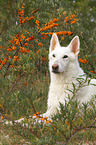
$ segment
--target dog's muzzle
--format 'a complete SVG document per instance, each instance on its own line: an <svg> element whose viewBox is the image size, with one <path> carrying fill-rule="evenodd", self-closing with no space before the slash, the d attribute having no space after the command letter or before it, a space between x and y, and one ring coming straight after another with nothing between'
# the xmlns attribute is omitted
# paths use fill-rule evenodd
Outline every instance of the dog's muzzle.
<svg viewBox="0 0 96 145"><path fill-rule="evenodd" d="M57 73L59 73L59 70L58 72L59 68L59 65L55 64L53 64L52 67L52 72Z"/></svg>

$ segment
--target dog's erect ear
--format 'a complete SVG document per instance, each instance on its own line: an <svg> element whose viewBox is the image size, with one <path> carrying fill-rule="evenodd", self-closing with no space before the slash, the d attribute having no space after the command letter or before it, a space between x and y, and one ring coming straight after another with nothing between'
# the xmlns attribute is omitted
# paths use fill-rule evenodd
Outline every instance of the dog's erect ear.
<svg viewBox="0 0 96 145"><path fill-rule="evenodd" d="M71 41L69 45L69 46L71 50L74 54L78 54L79 52L80 43L79 38L78 36L75 36Z"/></svg>
<svg viewBox="0 0 96 145"><path fill-rule="evenodd" d="M50 44L50 52L54 50L56 46L60 46L60 45L57 35L54 33L53 33Z"/></svg>

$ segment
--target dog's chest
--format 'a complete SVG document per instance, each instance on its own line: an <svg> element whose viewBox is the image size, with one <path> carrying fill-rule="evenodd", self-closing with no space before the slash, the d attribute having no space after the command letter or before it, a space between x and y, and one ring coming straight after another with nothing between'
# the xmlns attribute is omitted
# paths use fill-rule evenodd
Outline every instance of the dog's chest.
<svg viewBox="0 0 96 145"><path fill-rule="evenodd" d="M50 85L49 92L49 96L51 96L55 98L57 97L59 99L61 97L65 96L67 94L68 96L68 91L69 93L68 89L73 87L72 86L71 84L66 84L68 83L64 84L66 83L58 84L54 83L56 84L52 83Z"/></svg>

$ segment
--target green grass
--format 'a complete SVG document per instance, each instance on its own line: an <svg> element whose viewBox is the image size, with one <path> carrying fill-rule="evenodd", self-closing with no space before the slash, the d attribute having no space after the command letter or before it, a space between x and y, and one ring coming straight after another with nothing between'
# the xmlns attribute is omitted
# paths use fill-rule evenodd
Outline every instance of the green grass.
<svg viewBox="0 0 96 145"><path fill-rule="evenodd" d="M26 134L26 131L22 133L18 129L15 125L15 127L7 126L0 126L0 145L14 145L12 144L17 145L30 145L30 144L34 145L32 144L36 145L34 144L38 145L43 145L43 142L40 144L39 139L31 135L31 140L28 136L28 134ZM68 145L79 145L79 144L81 145L86 144L91 145L95 145L96 141L96 129L89 129L91 130L83 131L82 131L78 133L73 137L72 137L68 143ZM57 143L61 143L63 145L65 140L63 138L63 141L57 141ZM50 141L46 141L45 140L46 144L50 145L52 143L47 143ZM57 137L60 139L58 140L60 140L62 136Z"/></svg>
<svg viewBox="0 0 96 145"><path fill-rule="evenodd" d="M32 78L29 74L29 77L26 78L26 76L22 78L21 79L15 86L11 92L6 99L4 105L5 103L6 109L6 114L12 115L14 119L17 119L21 117L21 116L25 116L30 114L31 116L34 113L32 109L32 104L33 104L35 106L35 110L40 113L45 112L47 104L48 87L49 85L49 79L48 72L46 76L42 74L42 77L40 72L36 74L32 73ZM31 105L31 101L32 103ZM11 85L12 87L12 84ZM8 103L9 102L11 103Z"/></svg>
<svg viewBox="0 0 96 145"><path fill-rule="evenodd" d="M10 127L2 126L0 128L0 145L13 145L14 144L15 145L26 144L26 145L31 143L27 140L29 139L24 138L24 136L21 136L23 135L17 133L17 131L15 131L15 127L13 130L12 127L8 126Z"/></svg>
<svg viewBox="0 0 96 145"><path fill-rule="evenodd" d="M20 82L19 84L18 82L12 91L12 94L9 98L11 102L7 111L9 115L10 116L15 119L19 119L22 116L26 118L28 118L28 116L33 114L34 112L32 108L32 103L34 106L36 111L42 113L43 113L46 111L47 107L47 98L49 86L50 79L49 78L49 73L47 72L45 76L42 72L42 75L38 72L37 74L31 75L33 76L30 80L28 79L31 77L28 77L26 83L29 80L29 81L28 84L26 86L24 83L26 79L26 77L23 77ZM40 135L42 137L40 138L39 138L33 135L29 130L21 128L22 127L16 126L12 126L0 125L0 144L3 145L11 145L15 144L17 145L22 144L20 145L29 144L35 145L49 144L47 145L54 144L64 144L65 140L65 139L62 133L60 133L58 129L61 128L61 131L63 127L64 129L64 124L61 122L57 124L57 130L54 130L53 126L51 125L35 125L31 127L33 131L34 131ZM91 129L87 130L82 130L79 132L78 132L68 141L68 145L74 144L78 145L79 144L81 145L85 143L88 144L93 145L96 141L96 137L95 139L96 133L96 129ZM58 126L61 125L60 127ZM13 98L12 96L13 94ZM60 118L59 121L60 122Z"/></svg>

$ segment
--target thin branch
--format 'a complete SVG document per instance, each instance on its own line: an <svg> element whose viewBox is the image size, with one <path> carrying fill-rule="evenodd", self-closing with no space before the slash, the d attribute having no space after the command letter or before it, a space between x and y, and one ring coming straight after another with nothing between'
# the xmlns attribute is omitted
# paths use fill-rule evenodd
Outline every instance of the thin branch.
<svg viewBox="0 0 96 145"><path fill-rule="evenodd" d="M90 126L85 126L78 128L73 132L69 138L68 137L64 144L65 145L66 145L71 138L79 131L83 130L84 129L96 128L96 126L94 125L88 125Z"/></svg>
<svg viewBox="0 0 96 145"><path fill-rule="evenodd" d="M38 9L34 10L31 14L33 14L37 12L38 11L40 10Z"/></svg>
<svg viewBox="0 0 96 145"><path fill-rule="evenodd" d="M32 108L35 114L37 111L35 109L35 108L32 101L31 97L29 97Z"/></svg>
<svg viewBox="0 0 96 145"><path fill-rule="evenodd" d="M84 43L86 47L87 49L88 47L85 41L83 40L84 42ZM83 36L81 31L81 35L82 39L83 39Z"/></svg>
<svg viewBox="0 0 96 145"><path fill-rule="evenodd" d="M15 82L11 88L10 89L9 94L15 86L19 80L25 73L24 71Z"/></svg>
<svg viewBox="0 0 96 145"><path fill-rule="evenodd" d="M88 62L88 63L92 68L94 72L94 65L93 67L92 63ZM85 41L83 40L84 42L84 43L86 47L87 49L88 47ZM81 31L81 35L82 39L83 39L83 36Z"/></svg>
<svg viewBox="0 0 96 145"><path fill-rule="evenodd" d="M24 126L21 124L17 122L12 118L8 116L6 116L2 113L0 113L0 116L2 116L6 119L10 120L11 121L16 125L29 131L33 134L39 138L41 137L36 133L37 132L31 131L33 130L29 128L25 126Z"/></svg>
<svg viewBox="0 0 96 145"><path fill-rule="evenodd" d="M14 53L11 58L11 59L6 68L6 73L5 71L4 77L4 79L10 66L13 58L17 53L20 49L20 45L19 47ZM19 38L19 41L21 45L21 48L23 46L25 42L22 44Z"/></svg>
<svg viewBox="0 0 96 145"><path fill-rule="evenodd" d="M11 58L11 59L6 68L6 73L5 71L4 77L4 79L10 66L13 58L19 50L21 48L19 47L15 52Z"/></svg>

